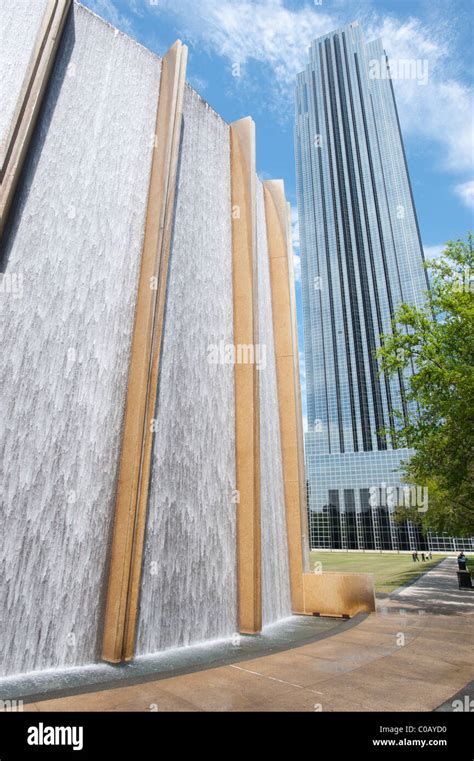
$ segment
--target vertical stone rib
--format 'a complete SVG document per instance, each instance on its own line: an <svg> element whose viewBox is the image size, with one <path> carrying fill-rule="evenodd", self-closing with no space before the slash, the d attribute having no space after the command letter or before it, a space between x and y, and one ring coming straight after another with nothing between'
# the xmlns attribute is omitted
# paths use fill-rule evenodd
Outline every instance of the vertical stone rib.
<svg viewBox="0 0 474 761"><path fill-rule="evenodd" d="M148 203L130 363L125 419L118 481L102 653L104 660L115 662L132 659L134 650L150 472L151 453L153 440L152 423L156 400L170 249L178 165L187 56L187 48L177 41L163 59Z"/></svg>
<svg viewBox="0 0 474 761"><path fill-rule="evenodd" d="M262 621L260 487L259 386L256 363L239 363L237 356L235 364L236 458L236 487L240 495L237 518L238 599L239 603L239 629L241 633L255 633L261 631ZM234 339L236 352L239 346L253 347L254 353L258 338L258 317L256 227L256 184L255 125L251 118L247 117L231 124L231 168L232 212L234 326Z"/></svg>
<svg viewBox="0 0 474 761"><path fill-rule="evenodd" d="M264 181L265 202L272 297L272 306L277 374L281 444L285 496L292 607L294 612L304 612L303 573L308 569L308 548L304 469L304 462L299 375L299 362L296 325L296 312L293 277L292 252L289 231L289 213L282 180Z"/></svg>
<svg viewBox="0 0 474 761"><path fill-rule="evenodd" d="M71 0L50 0L46 9L33 53L24 80L7 140L1 147L0 160L0 237L2 236L8 215L40 110L55 59Z"/></svg>

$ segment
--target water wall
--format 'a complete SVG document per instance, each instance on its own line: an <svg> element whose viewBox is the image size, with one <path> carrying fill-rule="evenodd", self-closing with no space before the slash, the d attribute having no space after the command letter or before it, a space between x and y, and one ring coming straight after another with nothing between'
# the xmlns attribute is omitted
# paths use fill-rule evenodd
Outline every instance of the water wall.
<svg viewBox="0 0 474 761"><path fill-rule="evenodd" d="M1 252L1 273L21 276L21 293L0 295L0 404L1 520L0 543L0 675L63 666L95 662L100 654L101 618L127 376L129 350L148 187L152 139L160 80L160 60L76 4L68 20L61 46Z"/></svg>
<svg viewBox="0 0 474 761"><path fill-rule="evenodd" d="M257 186L257 236L259 341L261 349L261 363L259 371L260 397L260 443L261 499L262 563L262 614L264 626L291 615L290 579L288 561L288 543L286 527L285 504L280 436L278 393L276 372L271 289L263 185L259 180Z"/></svg>
<svg viewBox="0 0 474 761"><path fill-rule="evenodd" d="M33 3L29 0L15 0L16 12L11 12L12 0L0 0L0 61L1 83L0 134L0 147L3 154L24 80L27 73L28 66L41 28L42 19L47 6L48 0L37 0Z"/></svg>
<svg viewBox="0 0 474 761"><path fill-rule="evenodd" d="M183 128L173 243L171 252L161 369L156 408L156 424L142 582L137 652L144 654L175 646L230 636L237 630L235 531L236 507L232 502L235 478L234 378L232 364L212 363L210 347L233 343L232 263L229 126L188 86L184 97Z"/></svg>
<svg viewBox="0 0 474 761"><path fill-rule="evenodd" d="M277 333L289 369L298 349L282 339L282 325L291 325L288 291L284 189L277 198L281 217L269 214L263 184L257 179L251 119L237 133L187 84L176 117L176 174L156 186L159 147L168 145L171 119L156 119L180 89L171 87L175 48L162 60L117 31L77 3L72 3L16 190L0 247L0 678L52 669L63 669L128 658L120 643L116 660L104 654L113 564L124 569L128 561L116 553L119 493L138 474L123 468L126 412L141 398L131 382L134 351L145 352L146 342L136 330L140 298L153 285L142 278L150 230L156 235L170 223L167 270L154 249L162 276L160 332L159 369L155 386L142 379L152 401L151 472L139 491L145 495L143 543L131 533L138 559L138 617L131 657L229 637L243 629L239 581L249 570L238 551L250 540L242 529L244 508L253 528L250 579L264 627L291 614L288 513L300 509L296 499L286 500L289 479L294 486L298 478L286 463L282 432L295 430L296 407L284 406L277 376ZM0 122L1 135L9 134L42 14L21 1L15 8L0 0L0 12L8 38L8 86L14 94ZM236 298L242 320L258 318L257 376L251 366L243 371L254 380L250 432L251 452L239 446L236 407ZM276 272L268 266L271 250L279 259L280 322L272 311ZM240 505L242 473L252 473L258 497ZM250 292L236 286L236 272L241 264L257 276ZM150 215L151 201L164 189L164 219ZM112 602L112 617L123 624L128 586L124 597ZM294 546L302 540L298 516L293 513ZM237 247L239 223L248 231ZM286 433L286 451L297 448ZM242 189L239 205L233 196L238 185ZM129 528L138 522L131 508ZM281 237L268 234L274 223ZM24 47L19 43L24 20Z"/></svg>

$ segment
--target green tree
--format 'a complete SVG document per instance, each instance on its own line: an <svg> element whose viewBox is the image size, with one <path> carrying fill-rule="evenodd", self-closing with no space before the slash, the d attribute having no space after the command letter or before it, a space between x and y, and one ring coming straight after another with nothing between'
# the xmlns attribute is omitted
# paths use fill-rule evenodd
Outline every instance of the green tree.
<svg viewBox="0 0 474 761"><path fill-rule="evenodd" d="M412 459L403 466L403 476L407 483L428 486L429 508L423 515L414 508L404 508L399 514L400 519L408 517L436 531L464 535L474 534L474 469L473 465L474 433L474 272L473 237L470 233L466 240L449 241L440 259L425 264L430 272L430 287L424 308L401 304L392 323L393 334L383 336L383 346L378 352L381 371L388 375L404 373L407 380L407 400L409 408L416 411L408 420L398 410L392 430L387 431L397 446L413 447L416 451Z"/></svg>

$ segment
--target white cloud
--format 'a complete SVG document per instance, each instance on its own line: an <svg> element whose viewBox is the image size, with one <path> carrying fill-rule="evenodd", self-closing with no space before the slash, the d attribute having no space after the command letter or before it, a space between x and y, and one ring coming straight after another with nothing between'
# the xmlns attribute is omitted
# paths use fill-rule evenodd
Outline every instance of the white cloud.
<svg viewBox="0 0 474 761"><path fill-rule="evenodd" d="M299 251L300 247L299 222L298 221L298 210L296 206L292 205L291 210L292 243L294 249Z"/></svg>
<svg viewBox="0 0 474 761"><path fill-rule="evenodd" d="M467 181L467 182L456 185L454 189L455 193L459 196L464 204L469 208L474 209L474 181Z"/></svg>
<svg viewBox="0 0 474 761"><path fill-rule="evenodd" d="M137 8L135 0L128 0L128 5L127 12L122 12L118 9L117 4L114 0L85 0L85 4L95 13L110 23L117 28L133 37L133 24L128 12L130 11L137 13Z"/></svg>
<svg viewBox="0 0 474 761"><path fill-rule="evenodd" d="M255 96L257 104L280 119L291 119L293 111L293 92L296 73L304 68L308 58L307 49L313 39L348 22L347 5L335 4L328 13L324 6L305 4L298 8L287 8L282 0L221 0L217 3L213 0L160 0L157 9L172 15L183 37L196 45L227 60L230 73L233 63L242 64L242 77L228 77L238 91L244 91L247 97ZM460 64L458 52L451 32L452 18L425 24L415 18L402 21L392 16L383 16L378 12L364 13L360 18L368 39L381 36L391 60L410 59L427 59L430 77L425 87L412 80L397 80L394 84L403 132L421 139L428 145L438 168L465 175L473 169L474 143L472 119L469 115L472 103L472 91L457 74ZM465 201L467 192L457 185L459 196Z"/></svg>
<svg viewBox="0 0 474 761"><path fill-rule="evenodd" d="M301 259L300 255L294 253L293 256L293 265L294 275L295 281L300 282L301 280Z"/></svg>
<svg viewBox="0 0 474 761"><path fill-rule="evenodd" d="M300 380L302 388L305 386L306 380L305 361L303 349L299 351L300 373Z"/></svg>
<svg viewBox="0 0 474 761"><path fill-rule="evenodd" d="M308 57L308 47L313 39L348 22L347 3L333 3L329 12L324 5L303 4L299 7L285 7L285 0L199 0L159 0L156 6L147 4L147 10L171 17L184 41L226 60L229 72L229 90L234 95L244 96L250 110L263 109L277 120L291 120L293 115L293 93L296 74L305 67ZM439 14L427 24L416 18L401 20L392 15L383 15L374 10L361 12L353 11L359 17L368 39L381 37L392 62L409 59L428 61L428 82L424 87L412 79L395 79L394 85L403 133L417 138L439 169L458 174L458 183L452 189L465 205L472 207L472 173L474 169L474 127L471 115L473 91L462 79L462 63L452 32L456 19L448 18L440 21ZM87 4L122 30L131 33L133 18L144 14L144 5L136 0L84 0ZM232 77L232 65L241 64L241 77ZM203 91L203 86L195 80L197 89Z"/></svg>
<svg viewBox="0 0 474 761"><path fill-rule="evenodd" d="M428 61L428 83L422 86L414 79L393 80L403 132L430 141L434 149L435 164L442 168L456 173L474 169L474 138L473 121L470 117L472 105L472 89L455 78L457 64L453 59L453 51L450 42L450 34L446 27L425 27L418 19L410 19L402 24L393 17L375 18L366 31L370 38L381 37L391 61L408 60Z"/></svg>
<svg viewBox="0 0 474 761"><path fill-rule="evenodd" d="M188 77L188 81L195 90L201 94L206 90L208 86L208 81L198 75L192 75Z"/></svg>
<svg viewBox="0 0 474 761"><path fill-rule="evenodd" d="M298 214L297 207L292 205L291 210L291 230L293 254L294 277L296 281L301 281L301 268L300 245Z"/></svg>
<svg viewBox="0 0 474 761"><path fill-rule="evenodd" d="M425 258L428 261L439 258L443 252L445 247L443 243L438 245L433 245L429 246L425 245L423 247Z"/></svg>
<svg viewBox="0 0 474 761"><path fill-rule="evenodd" d="M230 72L234 64L241 64L241 76L248 80L255 72L250 73L251 65L257 62L267 67L268 81L263 89L268 92L276 113L283 107L287 116L292 108L292 95L296 73L303 69L307 61L307 48L313 39L325 33L341 23L339 18L324 11L321 6L305 5L297 10L284 7L283 0L260 0L256 3L250 0L200 0L199 4L193 0L161 0L157 8L172 14L187 41L227 59ZM247 82L251 89L253 83ZM243 83L236 81L236 86Z"/></svg>

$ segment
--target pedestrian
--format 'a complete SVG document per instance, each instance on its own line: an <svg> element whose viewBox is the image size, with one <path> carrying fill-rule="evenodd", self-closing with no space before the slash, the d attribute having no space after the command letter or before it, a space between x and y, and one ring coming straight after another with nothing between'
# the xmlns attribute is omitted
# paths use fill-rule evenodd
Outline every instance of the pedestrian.
<svg viewBox="0 0 474 761"><path fill-rule="evenodd" d="M422 562L425 562L425 554L423 551L421 554L422 560Z"/></svg>
<svg viewBox="0 0 474 761"><path fill-rule="evenodd" d="M463 551L461 551L457 558L458 568L461 571L465 571L467 570L466 563L466 557Z"/></svg>
<svg viewBox="0 0 474 761"><path fill-rule="evenodd" d="M418 562L420 562L419 555L418 557L418 552L416 549L415 554L415 560Z"/></svg>
<svg viewBox="0 0 474 761"><path fill-rule="evenodd" d="M431 562L432 558L432 552L430 549L429 554L429 559Z"/></svg>
<svg viewBox="0 0 474 761"><path fill-rule="evenodd" d="M414 550L412 552L412 561L415 562L416 562L416 554Z"/></svg>

